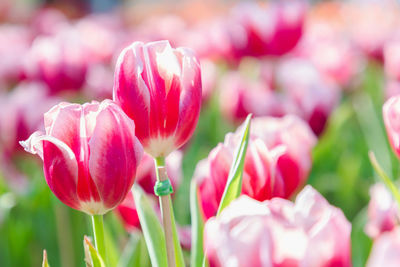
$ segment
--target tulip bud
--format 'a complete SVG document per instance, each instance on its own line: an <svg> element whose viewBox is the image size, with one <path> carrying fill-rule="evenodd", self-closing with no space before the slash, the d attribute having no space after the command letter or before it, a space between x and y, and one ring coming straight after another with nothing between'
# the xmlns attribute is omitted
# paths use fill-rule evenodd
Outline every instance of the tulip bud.
<svg viewBox="0 0 400 267"><path fill-rule="evenodd" d="M332 206L315 190L310 186L306 186L293 203L285 199L277 198L262 202L243 196L234 201L218 216L207 221L204 230L204 242L205 250L211 266L304 266L311 267L332 266L351 267L350 248L350 240L351 226L340 209Z"/></svg>
<svg viewBox="0 0 400 267"><path fill-rule="evenodd" d="M45 134L36 131L28 140L20 143L28 152L39 155L42 159L45 178L51 190L64 204L92 215L103 214L112 209L122 202L134 182L136 168L142 156L143 150L141 145L135 136L135 125L116 104L108 99L100 103L96 102L88 103L83 105L66 103L59 103L44 115Z"/></svg>
<svg viewBox="0 0 400 267"><path fill-rule="evenodd" d="M199 62L191 51L185 48L172 49L168 41L159 41L145 44L137 41L123 50L119 57L116 65L114 85L114 100L118 103L128 116L134 120L137 127L136 134L147 153L154 157L164 157L184 144L193 134L199 115L201 103L201 79Z"/></svg>
<svg viewBox="0 0 400 267"><path fill-rule="evenodd" d="M386 130L390 143L397 156L400 158L400 96L394 96L385 102L383 109L383 117Z"/></svg>

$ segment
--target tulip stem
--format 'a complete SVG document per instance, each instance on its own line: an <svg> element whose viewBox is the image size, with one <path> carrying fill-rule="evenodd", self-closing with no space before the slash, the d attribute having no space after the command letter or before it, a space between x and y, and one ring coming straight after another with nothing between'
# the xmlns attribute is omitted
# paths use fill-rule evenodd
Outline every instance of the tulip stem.
<svg viewBox="0 0 400 267"><path fill-rule="evenodd" d="M162 215L163 225L166 243L167 254L168 266L171 267L175 267L175 255L173 235L173 226L175 226L174 217L172 211L171 198L169 194L165 195L159 196L160 204ZM162 182L168 179L168 178L165 166L165 159L166 158L162 157L155 158L157 180Z"/></svg>
<svg viewBox="0 0 400 267"><path fill-rule="evenodd" d="M107 263L106 252L104 238L104 230L103 219L103 215L93 215L92 217L92 221L94 236L96 248L98 252L103 260L106 265Z"/></svg>

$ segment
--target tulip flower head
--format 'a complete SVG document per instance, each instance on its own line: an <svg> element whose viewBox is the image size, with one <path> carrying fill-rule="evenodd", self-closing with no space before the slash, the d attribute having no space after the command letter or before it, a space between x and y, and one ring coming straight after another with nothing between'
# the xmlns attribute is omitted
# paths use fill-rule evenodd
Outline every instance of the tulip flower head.
<svg viewBox="0 0 400 267"><path fill-rule="evenodd" d="M262 202L243 196L232 202L218 217L208 220L204 229L204 242L205 250L211 266L252 266L256 267L267 266L274 266L319 267L324 266L351 267L350 246L350 238L351 226L340 209L332 206L315 190L310 186L306 186L297 197L294 203L284 199L276 198Z"/></svg>
<svg viewBox="0 0 400 267"><path fill-rule="evenodd" d="M66 103L60 103L44 114L45 134L38 132L33 133L29 139L20 143L28 152L39 155L42 159L45 178L51 190L64 204L92 215L103 214L112 209L122 202L129 191L134 181L136 168L142 157L143 149L135 135L135 125L116 104L108 99L100 103L96 102L88 103L83 105Z"/></svg>
<svg viewBox="0 0 400 267"><path fill-rule="evenodd" d="M192 135L198 120L200 110L202 93L201 86L200 64L191 50L184 48L172 49L168 41L160 41L145 44L140 42L136 42L124 49L120 55L116 65L113 96L115 100L130 118L134 120L137 129L136 134L147 153L154 157L164 157L184 144Z"/></svg>

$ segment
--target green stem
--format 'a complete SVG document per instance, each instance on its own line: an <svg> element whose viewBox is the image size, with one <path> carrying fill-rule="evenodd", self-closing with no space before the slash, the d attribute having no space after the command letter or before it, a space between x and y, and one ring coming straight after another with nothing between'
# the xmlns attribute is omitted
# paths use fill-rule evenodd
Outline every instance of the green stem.
<svg viewBox="0 0 400 267"><path fill-rule="evenodd" d="M184 265L183 255L181 250L174 217L172 203L170 195L165 195L160 197L160 206L162 213L164 233L165 234L167 253L168 263L169 267L177 266L179 267ZM155 157L157 181L164 181L168 179L168 178L165 166L165 157Z"/></svg>
<svg viewBox="0 0 400 267"><path fill-rule="evenodd" d="M103 215L93 215L92 218L92 223L94 234L96 248L102 259L103 259L104 263L107 263L106 252L104 234Z"/></svg>

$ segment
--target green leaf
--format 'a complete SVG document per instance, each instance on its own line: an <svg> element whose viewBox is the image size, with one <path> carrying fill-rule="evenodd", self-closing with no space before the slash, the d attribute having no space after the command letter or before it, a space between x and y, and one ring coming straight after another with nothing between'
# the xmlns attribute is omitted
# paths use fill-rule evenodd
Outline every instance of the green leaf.
<svg viewBox="0 0 400 267"><path fill-rule="evenodd" d="M133 194L139 218L141 226L144 236L149 254L152 266L156 266L163 267L168 266L165 239L162 227L143 190L139 186L134 185L132 189Z"/></svg>
<svg viewBox="0 0 400 267"><path fill-rule="evenodd" d="M43 250L43 258L42 267L50 267L49 262L48 264L47 254L46 250Z"/></svg>
<svg viewBox="0 0 400 267"><path fill-rule="evenodd" d="M130 237L127 243L124 248L123 252L117 266L120 267L147 266L149 266L149 261L146 247L144 239L142 234L139 230L130 235Z"/></svg>
<svg viewBox="0 0 400 267"><path fill-rule="evenodd" d="M384 183L391 193L393 197L396 201L397 202L397 206L400 212L400 193L396 186L395 185L379 164L376 158L374 153L371 150L369 153L369 157L372 165L374 169L381 178Z"/></svg>
<svg viewBox="0 0 400 267"><path fill-rule="evenodd" d="M197 184L195 180L192 180L190 190L190 201L191 223L192 238L191 255L191 267L199 267L203 266L203 260L205 260L204 256L203 245L203 235L204 223L203 212L199 203L198 190Z"/></svg>
<svg viewBox="0 0 400 267"><path fill-rule="evenodd" d="M85 259L86 267L105 267L104 261L103 260L100 255L95 248L88 237L86 236L84 236L84 241Z"/></svg>
<svg viewBox="0 0 400 267"><path fill-rule="evenodd" d="M185 264L182 250L179 239L176 226L175 219L174 215L172 202L170 196L169 197L170 205L171 209L171 213L170 214L171 218L172 230L174 247L175 257L175 262L177 267L185 267Z"/></svg>
<svg viewBox="0 0 400 267"><path fill-rule="evenodd" d="M107 265L112 266L116 266L120 257L119 252L116 245L115 241L112 234L111 235L110 229L107 224L104 224L104 238L107 250Z"/></svg>
<svg viewBox="0 0 400 267"><path fill-rule="evenodd" d="M232 163L226 185L219 207L217 214L218 216L222 211L226 207L235 199L240 195L242 186L242 180L243 172L245 157L249 140L250 130L250 125L252 113L247 116L247 117L245 122L241 139L239 146L237 147L234 155L234 159Z"/></svg>

